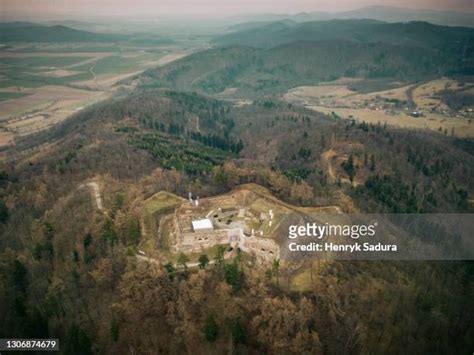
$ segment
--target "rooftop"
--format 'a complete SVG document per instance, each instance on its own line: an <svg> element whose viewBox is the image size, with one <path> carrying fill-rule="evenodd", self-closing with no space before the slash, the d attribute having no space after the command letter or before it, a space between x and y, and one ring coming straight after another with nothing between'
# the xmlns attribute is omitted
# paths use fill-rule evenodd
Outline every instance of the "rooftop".
<svg viewBox="0 0 474 355"><path fill-rule="evenodd" d="M211 221L212 220L205 218L207 219L202 219L194 220L193 219L192 224L194 231L201 230L206 230L213 229L213 225Z"/></svg>

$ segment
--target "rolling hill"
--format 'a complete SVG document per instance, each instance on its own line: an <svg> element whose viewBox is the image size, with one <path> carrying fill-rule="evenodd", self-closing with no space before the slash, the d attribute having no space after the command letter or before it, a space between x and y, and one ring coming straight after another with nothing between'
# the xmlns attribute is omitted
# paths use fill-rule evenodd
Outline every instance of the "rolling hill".
<svg viewBox="0 0 474 355"><path fill-rule="evenodd" d="M194 54L164 67L148 70L138 77L142 87L164 87L180 90L201 92L213 95L221 93L227 88L232 88L232 97L248 97L282 93L293 87L304 85L313 85L321 81L334 80L342 76L364 78L385 78L406 81L416 80L427 76L451 73L458 71L469 70L469 62L459 64L459 58L434 49L425 49L413 46L378 43L363 43L339 39L340 40L304 41L297 41L266 49L258 49L247 47L235 46L224 48L216 48Z"/></svg>
<svg viewBox="0 0 474 355"><path fill-rule="evenodd" d="M159 216L155 213L149 221L143 211L156 193L163 190L185 198L191 188L202 197L219 195L243 183L260 183L285 202L309 206L350 206L352 201L364 212L462 212L473 189L474 156L453 145L453 138L434 133L401 131L382 126L352 125L286 103L264 100L241 108L194 94L155 90L114 99L88 107L48 131L17 141L18 158L0 169L0 245L2 305L0 309L0 335L58 337L66 354L119 353L124 349L138 349L138 353L176 353L207 353L211 346L201 332L210 308L219 314L219 337L214 344L217 353L227 353L231 333L226 320L237 317L248 331L242 353L314 353L313 349L326 348L328 353L342 354L347 348L339 339L348 339L354 333L354 323L333 313L351 314L366 332L348 352L357 353L359 348L382 354L387 347L396 354L412 348L423 354L432 350L431 338L439 339L439 349L463 354L472 349L472 270L459 263L437 262L325 262L322 268L293 263L281 273L281 288L267 277L266 268L254 264L252 256L242 252L241 282L234 288L217 265L199 271L175 269L173 259L164 267L138 259L139 251L160 262L170 257L166 245L145 227ZM356 162L355 179L361 183L356 189L330 181L321 154L330 151ZM255 50L246 50L240 57L253 62ZM339 159L333 168L346 175ZM194 337L176 337L183 329ZM275 327L284 318L293 321L286 325ZM227 61L235 52L222 52ZM257 343L258 352L246 351ZM197 256L189 255L188 262L196 262ZM226 260L227 265L238 265L236 261ZM452 246L451 232L445 240ZM374 164L363 163L366 155ZM300 282L303 272L309 281ZM166 224L156 223L163 232ZM312 338L303 338L310 330ZM459 332L448 331L458 326Z"/></svg>
<svg viewBox="0 0 474 355"><path fill-rule="evenodd" d="M380 42L398 45L408 45L426 48L436 48L442 50L448 49L452 50L454 43L460 48L466 45L472 46L474 39L474 29L461 27L451 27L434 25L426 22L388 23L372 20L364 19L360 20L346 20L312 21L300 23L294 23L286 21L273 22L259 27L253 27L221 36L215 39L214 43L220 46L243 45L261 48L269 48L274 46L301 40L311 41L344 39L364 43L373 43Z"/></svg>
<svg viewBox="0 0 474 355"><path fill-rule="evenodd" d="M253 27L222 36L214 40L216 47L192 55L163 67L149 70L138 77L141 87L161 87L187 91L195 91L212 95L221 94L225 97L244 98L282 93L293 87L304 85L314 85L322 81L330 81L342 77L369 79L383 79L410 82L434 76L474 73L474 28L438 26L423 22L397 23L385 23L373 20L334 20L328 21L298 23L286 21L278 21L258 27Z"/></svg>

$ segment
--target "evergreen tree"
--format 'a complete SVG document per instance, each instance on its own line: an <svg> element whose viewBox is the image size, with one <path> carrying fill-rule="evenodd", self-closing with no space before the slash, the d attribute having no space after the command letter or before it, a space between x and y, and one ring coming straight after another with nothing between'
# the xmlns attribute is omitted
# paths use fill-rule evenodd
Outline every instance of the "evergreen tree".
<svg viewBox="0 0 474 355"><path fill-rule="evenodd" d="M343 162L342 165L343 169L345 170L349 177L349 180L352 182L355 176L356 172L353 160L353 155L351 154L346 162Z"/></svg>
<svg viewBox="0 0 474 355"><path fill-rule="evenodd" d="M224 256L225 252L225 247L221 245L220 244L217 248L215 258L216 265L220 267L221 268L223 268L225 264L225 260Z"/></svg>
<svg viewBox="0 0 474 355"><path fill-rule="evenodd" d="M179 258L178 256L177 262L178 266L180 266L185 273L187 270L187 262L189 262L189 258L183 253L180 253Z"/></svg>
<svg viewBox="0 0 474 355"><path fill-rule="evenodd" d="M245 327L243 323L239 317L232 322L231 329L232 338L234 346L236 346L239 344L245 344L247 335Z"/></svg>
<svg viewBox="0 0 474 355"><path fill-rule="evenodd" d="M279 276L280 260L278 259L274 259L272 263L272 274L275 275L277 286L279 286Z"/></svg>
<svg viewBox="0 0 474 355"><path fill-rule="evenodd" d="M370 162L370 169L373 173L375 170L375 159L374 155L371 155Z"/></svg>
<svg viewBox="0 0 474 355"><path fill-rule="evenodd" d="M217 339L219 330L218 325L213 314L212 313L207 316L204 327L203 332L205 337L207 341L212 342L213 342Z"/></svg>
<svg viewBox="0 0 474 355"><path fill-rule="evenodd" d="M202 254L199 258L198 260L199 262L199 266L201 269L205 269L209 263L209 259L207 255L206 254Z"/></svg>
<svg viewBox="0 0 474 355"><path fill-rule="evenodd" d="M0 200L0 224L5 224L7 221L9 216L9 212L7 207L3 201L4 200Z"/></svg>

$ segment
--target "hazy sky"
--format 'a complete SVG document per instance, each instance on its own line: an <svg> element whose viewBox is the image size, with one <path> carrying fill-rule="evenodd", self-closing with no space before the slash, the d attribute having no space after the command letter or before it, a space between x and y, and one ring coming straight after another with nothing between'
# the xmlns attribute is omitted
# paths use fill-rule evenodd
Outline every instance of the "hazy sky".
<svg viewBox="0 0 474 355"><path fill-rule="evenodd" d="M343 11L371 5L379 5L403 7L474 12L474 0L0 0L0 11L2 19L41 18L69 17L133 16L188 15L227 15L251 13L295 13L305 11Z"/></svg>

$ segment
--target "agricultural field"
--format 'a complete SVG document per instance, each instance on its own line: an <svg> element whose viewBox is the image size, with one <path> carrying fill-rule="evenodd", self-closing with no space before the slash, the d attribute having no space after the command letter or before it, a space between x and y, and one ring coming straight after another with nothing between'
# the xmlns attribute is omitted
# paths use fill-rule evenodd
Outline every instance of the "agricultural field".
<svg viewBox="0 0 474 355"><path fill-rule="evenodd" d="M427 129L461 137L474 137L474 125L471 121L474 117L474 105L472 101L474 86L473 82L461 82L453 79L441 78L435 80L414 84L404 85L400 83L398 87L365 93L354 89L357 85L349 81L327 82L317 86L300 86L289 91L284 96L285 100L301 104L311 109L343 118L377 124L378 123L407 128ZM450 97L452 101L456 100L456 106L449 101Z"/></svg>
<svg viewBox="0 0 474 355"><path fill-rule="evenodd" d="M138 47L114 44L52 44L30 43L32 44L12 45L0 48L0 150L14 145L15 138L31 134L60 122L69 116L89 105L112 96L121 85L116 85L119 81L139 73L148 68L163 65L187 55L188 51L174 45L165 45L158 47Z"/></svg>
<svg viewBox="0 0 474 355"><path fill-rule="evenodd" d="M16 136L22 136L30 134L42 129L46 128L63 120L70 115L80 110L87 105L107 97L106 92L82 90L69 87L64 87L57 85L46 85L36 89L22 89L27 93L25 96L14 99L6 100L0 103L2 115L1 120L2 125L7 131Z"/></svg>

